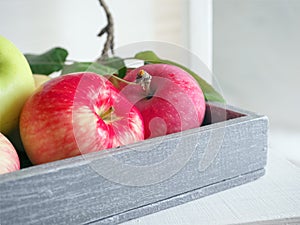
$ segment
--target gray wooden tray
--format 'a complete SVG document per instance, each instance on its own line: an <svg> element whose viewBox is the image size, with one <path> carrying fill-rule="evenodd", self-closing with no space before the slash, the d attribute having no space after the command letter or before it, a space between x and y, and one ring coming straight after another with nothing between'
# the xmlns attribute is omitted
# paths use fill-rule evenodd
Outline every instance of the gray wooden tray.
<svg viewBox="0 0 300 225"><path fill-rule="evenodd" d="M42 165L29 167L16 172L0 176L0 224L115 224L123 222L181 204L230 188L252 181L262 176L265 172L264 168L266 164L267 152L268 121L267 117L259 115L230 106L210 103L207 108L206 116L204 125L198 128L147 140L130 145L46 164Z"/></svg>

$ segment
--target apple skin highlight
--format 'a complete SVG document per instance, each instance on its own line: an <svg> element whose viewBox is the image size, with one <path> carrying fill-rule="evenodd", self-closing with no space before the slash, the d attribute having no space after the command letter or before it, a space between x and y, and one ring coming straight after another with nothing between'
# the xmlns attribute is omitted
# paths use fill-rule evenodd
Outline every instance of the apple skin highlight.
<svg viewBox="0 0 300 225"><path fill-rule="evenodd" d="M150 138L182 131L198 127L202 124L204 118L206 105L203 93L196 80L189 74L180 68L172 65L162 64L149 64L135 69L128 72L124 79L128 81L133 82L142 69L151 75L152 79L150 87L150 95L147 96L141 86L135 85L125 85L124 83L120 85L120 90L140 111L143 117L145 128L145 138Z"/></svg>
<svg viewBox="0 0 300 225"><path fill-rule="evenodd" d="M75 73L55 78L47 82L35 91L35 92L26 102L21 114L20 121L20 130L21 136L27 155L33 164L39 164L71 157L87 153L115 147L132 143L144 139L144 127L142 117L139 111L104 77L93 73Z"/></svg>

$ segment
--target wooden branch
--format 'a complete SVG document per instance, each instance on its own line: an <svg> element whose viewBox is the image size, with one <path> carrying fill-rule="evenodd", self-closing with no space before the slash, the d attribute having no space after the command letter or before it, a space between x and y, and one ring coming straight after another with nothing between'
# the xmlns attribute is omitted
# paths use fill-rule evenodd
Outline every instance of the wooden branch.
<svg viewBox="0 0 300 225"><path fill-rule="evenodd" d="M112 16L107 5L104 1L105 0L99 0L99 2L101 6L104 10L106 15L107 21L107 25L103 28L101 30L97 36L100 37L104 34L106 33L107 35L106 41L104 44L101 56L99 59L104 58L102 57L107 57L109 49L114 55L114 24Z"/></svg>

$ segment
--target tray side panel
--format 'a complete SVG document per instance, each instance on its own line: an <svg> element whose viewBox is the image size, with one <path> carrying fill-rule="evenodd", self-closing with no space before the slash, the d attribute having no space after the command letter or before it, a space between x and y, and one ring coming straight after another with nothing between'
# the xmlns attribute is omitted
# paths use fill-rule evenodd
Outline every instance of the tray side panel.
<svg viewBox="0 0 300 225"><path fill-rule="evenodd" d="M91 222L89 224L99 224L103 225L110 224L118 224L129 220L134 219L157 212L176 206L210 195L219 192L256 180L265 174L265 169L260 170L245 174L226 180L190 191L173 197L138 208L124 212L102 220Z"/></svg>
<svg viewBox="0 0 300 225"><path fill-rule="evenodd" d="M159 204L165 200L191 191L199 189L249 173L260 170L265 167L267 152L267 137L268 123L266 117L257 117L249 116L241 122L205 130L196 129L184 135L179 139L165 138L160 143L150 142L144 146L139 146L130 151L92 160L87 164L83 163L40 174L0 183L0 212L1 224L38 224L42 223L57 224L79 224L97 221L114 221L117 215L152 204ZM163 174L156 173L155 167L150 170L137 170L158 163L163 171L175 167L188 157L183 167L178 170L176 174L165 178ZM123 177L125 181L134 176L133 186L123 185L112 179L116 177ZM113 167L111 157L122 163L120 168ZM128 170L121 171L129 164L135 164L136 171ZM180 151L174 156L174 144L179 143ZM99 171L105 167L108 171L104 178ZM146 186L140 185L134 181L150 182ZM127 213L128 217L123 216L122 221L133 218ZM215 191L212 190L198 196L202 197ZM204 158L211 159L213 155L213 160L207 163ZM163 181L154 183L161 176ZM146 213L155 212L154 208ZM172 156L172 160L163 160ZM231 187L223 185L223 189ZM150 176L145 178L145 173ZM206 166L202 167L203 161Z"/></svg>

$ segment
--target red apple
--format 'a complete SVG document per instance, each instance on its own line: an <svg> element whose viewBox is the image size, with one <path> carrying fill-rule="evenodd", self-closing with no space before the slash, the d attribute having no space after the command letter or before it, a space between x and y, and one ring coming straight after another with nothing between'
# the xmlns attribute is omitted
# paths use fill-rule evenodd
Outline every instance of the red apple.
<svg viewBox="0 0 300 225"><path fill-rule="evenodd" d="M160 136L185 130L198 127L202 124L205 112L205 99L202 91L195 79L188 73L176 66L165 64L149 64L130 71L124 78L126 81L134 82L141 71L145 71L152 76L149 94L141 86L129 84L125 86L124 84L120 86L121 91L140 111L144 119L145 131L145 138Z"/></svg>
<svg viewBox="0 0 300 225"><path fill-rule="evenodd" d="M11 143L4 135L0 133L0 174L2 174L15 171L20 169L20 163L19 158L16 151L14 147Z"/></svg>
<svg viewBox="0 0 300 225"><path fill-rule="evenodd" d="M138 110L114 87L110 81L102 76L92 73L74 73L51 79L40 87L35 92L26 102L23 108L20 118L20 132L26 153L33 164L39 164L66 158L86 153L133 143L144 139L144 129L142 117Z"/></svg>

